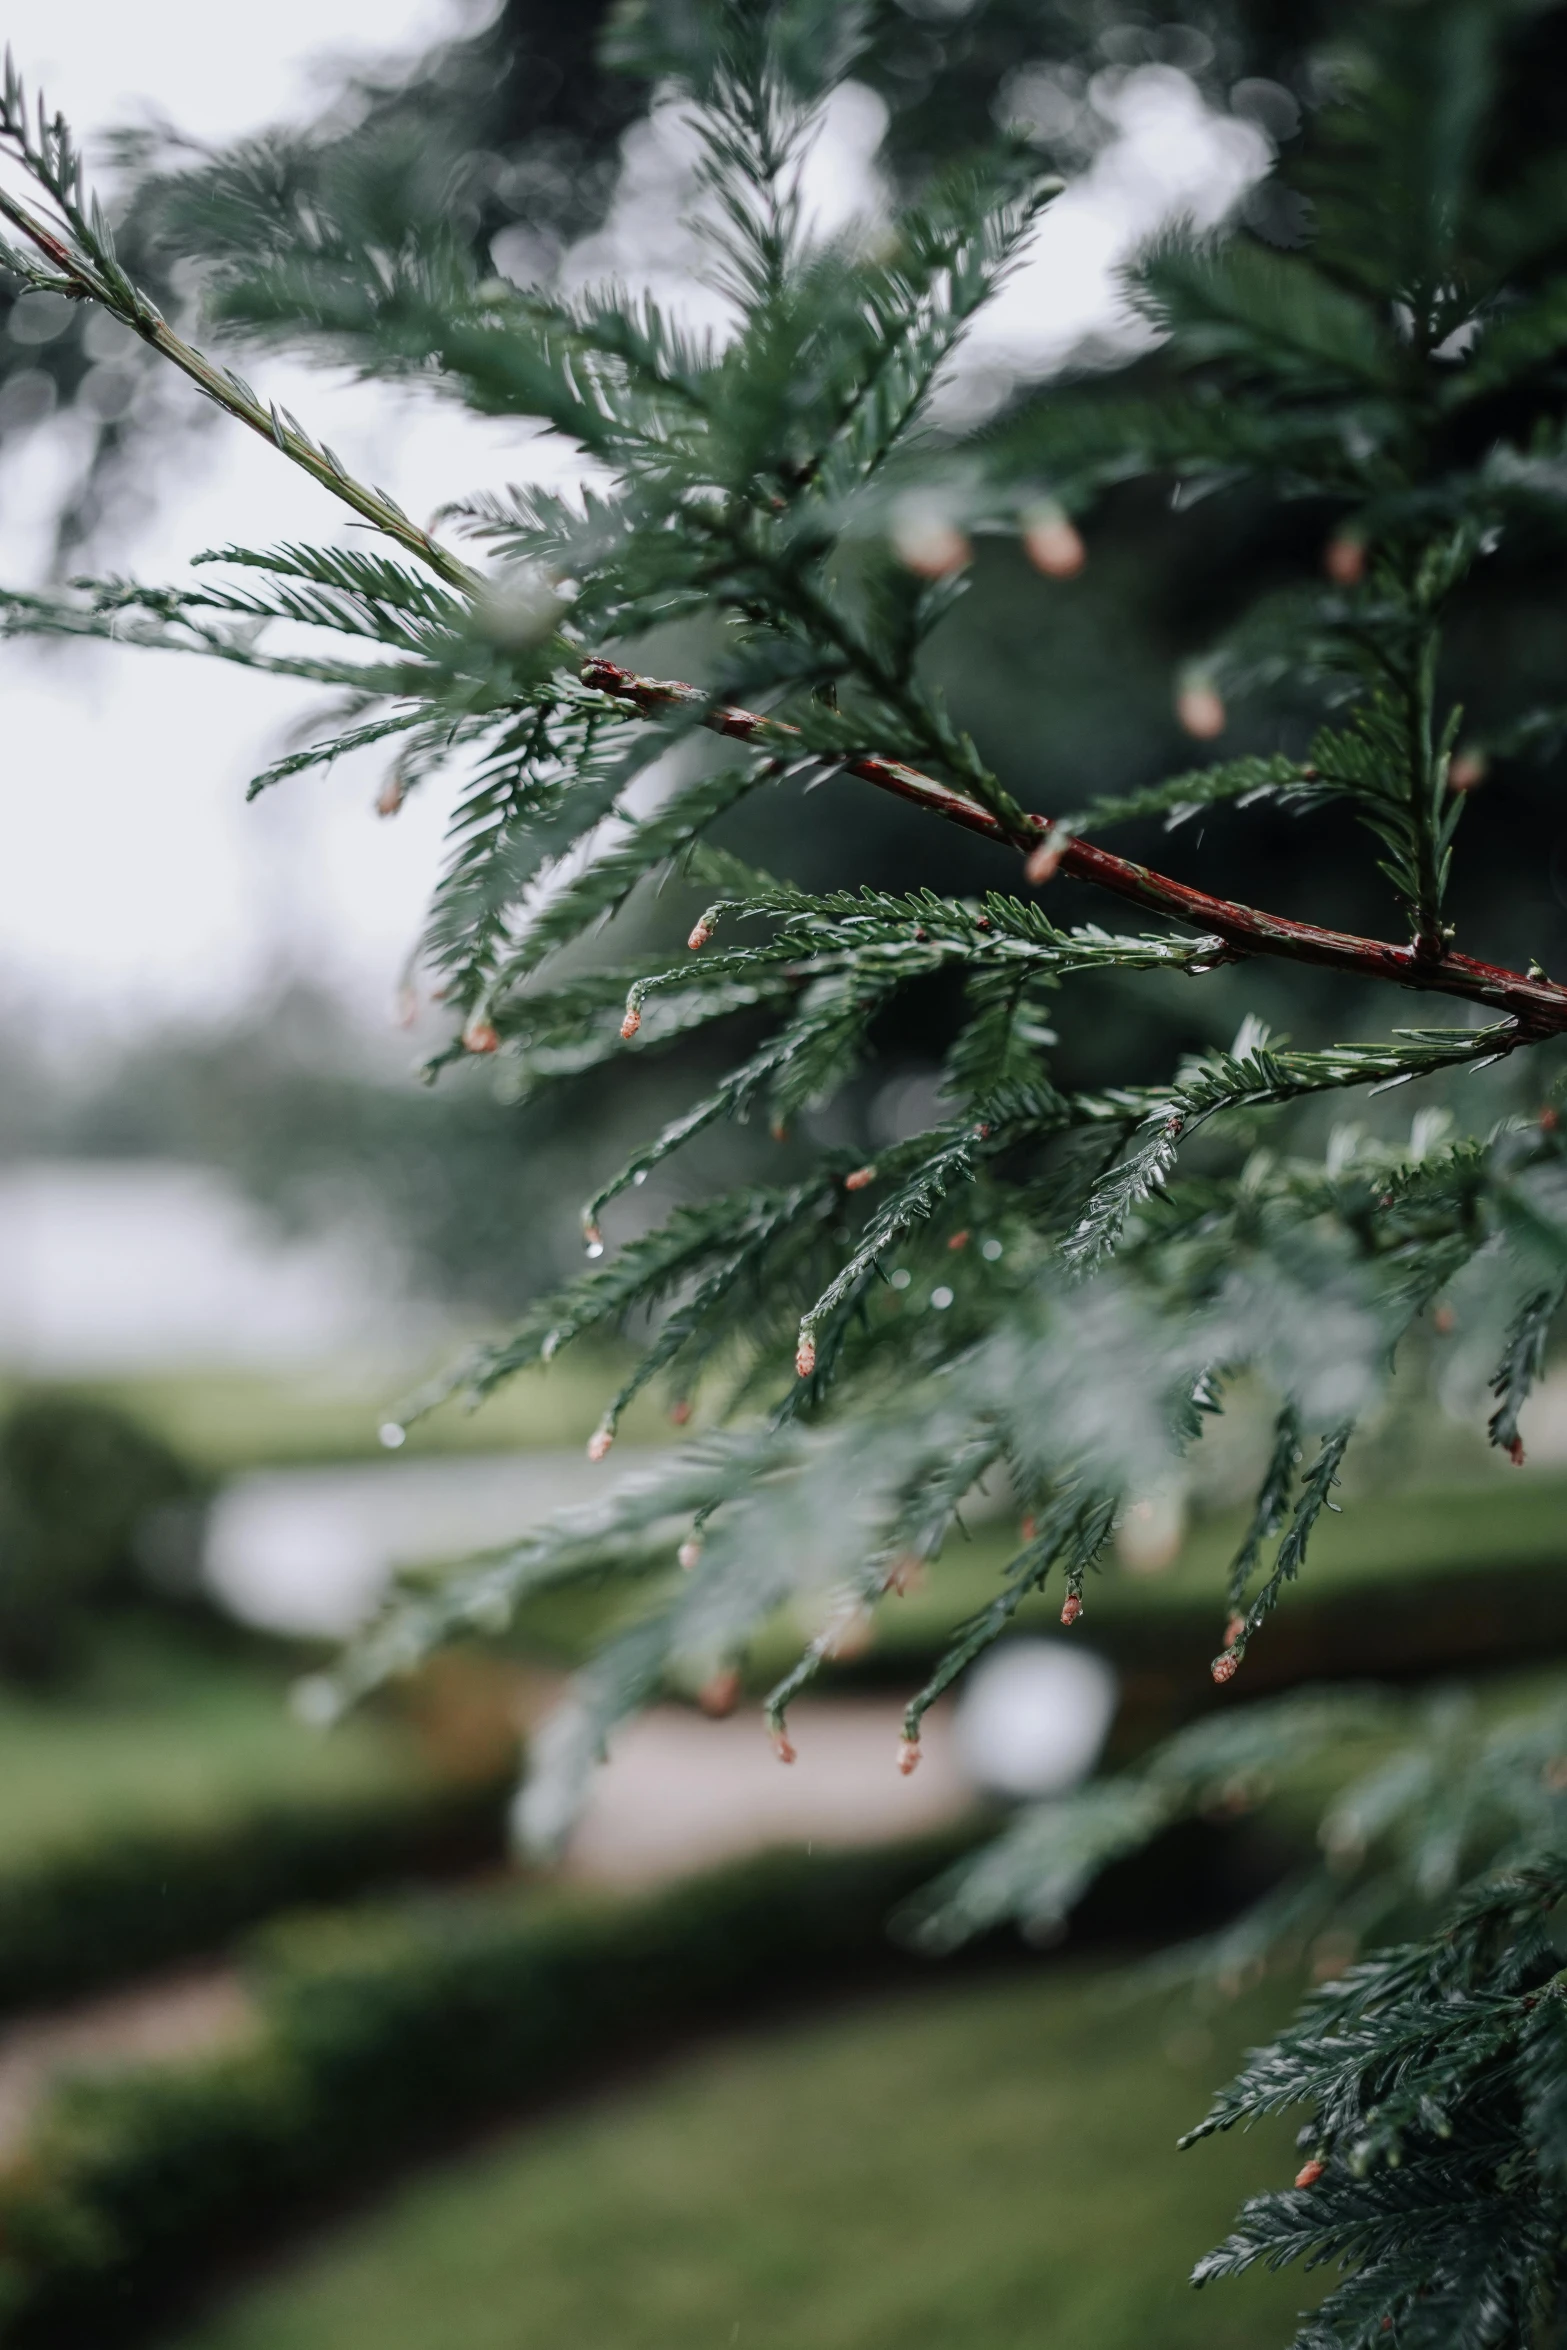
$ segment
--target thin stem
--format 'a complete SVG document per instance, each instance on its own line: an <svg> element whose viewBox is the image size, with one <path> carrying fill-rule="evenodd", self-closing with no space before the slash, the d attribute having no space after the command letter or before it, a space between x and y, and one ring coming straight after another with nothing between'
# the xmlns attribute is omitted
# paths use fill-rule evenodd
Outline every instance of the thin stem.
<svg viewBox="0 0 1567 2350"><path fill-rule="evenodd" d="M261 436L374 527L405 548L451 586L471 594L480 584L480 577L436 539L413 523L391 499L350 477L329 451L316 446L302 431L177 335L147 296L129 284L115 285L8 191L0 187L0 215L21 231L66 279L77 299L91 299L113 313L230 415Z"/></svg>
<svg viewBox="0 0 1567 2350"><path fill-rule="evenodd" d="M1522 1040L1533 1041L1567 1030L1567 988L1444 950L1433 960L1413 946L1400 946L1292 920L1213 896L1077 838L1061 841L1057 870L1219 937L1237 958L1257 953L1470 1000L1518 1022ZM1000 844L1030 852L1047 840L1053 828L1050 819L1026 814L1012 827L966 796L902 763L870 754L844 762L846 772ZM603 659L589 659L580 671L584 683L651 713L677 704L702 705L709 698L690 684L641 677ZM787 736L796 731L781 721L729 706L709 705L702 722L722 735L741 740Z"/></svg>

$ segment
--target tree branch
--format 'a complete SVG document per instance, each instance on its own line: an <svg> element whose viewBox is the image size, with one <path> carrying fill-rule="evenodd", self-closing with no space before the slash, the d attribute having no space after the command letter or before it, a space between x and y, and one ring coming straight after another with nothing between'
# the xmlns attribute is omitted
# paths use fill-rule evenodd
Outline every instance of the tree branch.
<svg viewBox="0 0 1567 2350"><path fill-rule="evenodd" d="M216 366L172 329L149 297L115 266L103 267L76 250L10 192L0 187L0 216L20 230L67 282L71 298L94 301L117 317L231 416L268 441L372 525L421 560L449 585L470 593L480 585L479 576L447 548L416 525L389 497L358 482L344 470L330 450L320 447L276 407L261 402L244 382Z"/></svg>
<svg viewBox="0 0 1567 2350"><path fill-rule="evenodd" d="M1518 1022L1522 1042L1567 1031L1567 988L1448 951L1436 959L1402 946L1291 920L1211 895L1080 839L1061 836L1055 869L1221 938L1236 958L1262 954L1473 1001ZM1052 820L1031 815L1012 833L988 810L921 771L873 754L844 761L845 771L978 834L1029 855L1051 841ZM642 677L597 657L583 663L582 682L646 711L708 703L710 698L689 684ZM719 734L742 740L783 738L796 732L784 722L730 706L709 704L703 723Z"/></svg>
<svg viewBox="0 0 1567 2350"><path fill-rule="evenodd" d="M845 761L846 772L1028 856L1048 846L1051 868L1088 881L1143 907L1220 937L1234 958L1262 954L1462 998L1518 1021L1521 1042L1567 1031L1567 988L1447 951L1433 954L1429 938L1403 947L1290 920L1212 896L1077 838L1057 835L1051 819L1026 815L1013 827L962 793L901 762L869 754ZM131 282L63 191L50 185L79 249L2 187L0 214L22 232L64 278L75 297L94 300L120 318L218 404L454 587L471 595L483 584L479 575L403 513L393 500L357 481L294 423L174 332L149 297ZM783 721L719 704L691 685L642 677L604 659L588 658L580 671L585 684L650 712L679 704L705 704L702 723L719 733L744 741L796 732ZM7 106L0 111L0 129L30 168L36 167L24 125Z"/></svg>

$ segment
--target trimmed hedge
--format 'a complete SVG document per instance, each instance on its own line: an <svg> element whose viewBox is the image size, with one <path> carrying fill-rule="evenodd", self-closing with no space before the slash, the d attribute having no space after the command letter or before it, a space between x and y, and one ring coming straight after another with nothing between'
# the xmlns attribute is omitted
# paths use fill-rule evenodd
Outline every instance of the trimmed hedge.
<svg viewBox="0 0 1567 2350"><path fill-rule="evenodd" d="M338 1897L410 1877L480 1866L504 1857L510 1776L505 1782L389 1789L266 1804L211 1822L120 1829L0 1874L0 2008L75 1995L216 1947L279 1908Z"/></svg>
<svg viewBox="0 0 1567 2350"><path fill-rule="evenodd" d="M310 2207L363 2190L399 2160L729 2013L924 1962L902 1956L886 1940L887 1914L959 1849L954 1838L859 1853L769 1856L631 1903L531 1897L512 1889L299 1921L271 1931L258 1949L262 2028L253 2044L223 2057L80 2082L62 2092L26 2158L0 2177L0 2313L9 2343L69 2350L139 2330L199 2282L202 2272Z"/></svg>

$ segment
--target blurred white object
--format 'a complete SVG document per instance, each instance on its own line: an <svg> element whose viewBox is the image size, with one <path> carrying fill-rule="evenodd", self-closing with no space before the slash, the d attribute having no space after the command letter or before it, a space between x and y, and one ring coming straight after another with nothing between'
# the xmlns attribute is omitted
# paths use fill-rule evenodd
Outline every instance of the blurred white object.
<svg viewBox="0 0 1567 2350"><path fill-rule="evenodd" d="M221 1175L197 1166L155 1162L39 1162L21 1163L0 1176L0 1363L32 1375L88 1375L146 1368L296 1362L343 1350L377 1335L389 1320L388 1269L373 1249L347 1233L289 1239L278 1235Z"/></svg>
<svg viewBox="0 0 1567 2350"><path fill-rule="evenodd" d="M956 1710L955 1732L960 1762L973 1779L995 1794L1024 1799L1065 1792L1087 1777L1099 1757L1117 1707L1117 1676L1106 1661L1083 1647L1057 1640L1016 1639L997 1647L968 1677Z"/></svg>
<svg viewBox="0 0 1567 2350"><path fill-rule="evenodd" d="M237 1477L219 1494L209 1516L203 1573L208 1588L241 1620L275 1631L330 1637L346 1636L366 1621L396 1571L450 1561L512 1542L552 1511L601 1498L604 1486L580 1451L538 1451L260 1471Z"/></svg>

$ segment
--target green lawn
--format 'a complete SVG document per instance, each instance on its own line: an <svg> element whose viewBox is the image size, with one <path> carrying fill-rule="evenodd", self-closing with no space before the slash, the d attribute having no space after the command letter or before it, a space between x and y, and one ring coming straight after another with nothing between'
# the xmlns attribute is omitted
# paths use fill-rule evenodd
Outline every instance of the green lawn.
<svg viewBox="0 0 1567 2350"><path fill-rule="evenodd" d="M199 1466L219 1476L252 1467L380 1457L378 1430L419 1382L405 1367L376 1376L361 1366L327 1364L268 1374L226 1370L138 1374L135 1378L87 1383L79 1391L124 1407ZM625 1361L585 1354L568 1362L525 1371L476 1413L454 1402L443 1406L408 1430L406 1454L584 1445L625 1372ZM649 1395L632 1406L622 1424L625 1442L667 1441L673 1432L656 1401ZM464 1350L455 1339L428 1369L442 1368Z"/></svg>
<svg viewBox="0 0 1567 2350"><path fill-rule="evenodd" d="M615 2350L1113 2350L1264 2350L1290 2340L1292 2313L1312 2298L1312 2281L1286 2274L1192 2293L1183 2280L1194 2257L1224 2232L1239 2196L1293 2171L1286 2124L1177 2156L1173 2144L1243 2041L1267 2024L1252 2007L1210 2047L1185 2014L1144 1996L1129 2006L1115 1981L1051 1969L1031 1979L944 1985L890 2004L712 2049L651 2081L530 2127L404 2186L178 2339L177 2350Z"/></svg>
<svg viewBox="0 0 1567 2350"><path fill-rule="evenodd" d="M198 1828L268 1804L354 1796L418 1784L426 1776L412 1733L394 1721L361 1712L328 1738L306 1731L288 1710L288 1666L215 1650L157 1627L126 1624L103 1632L87 1670L56 1694L34 1695L0 1688L0 1873L97 1843L121 1830Z"/></svg>

